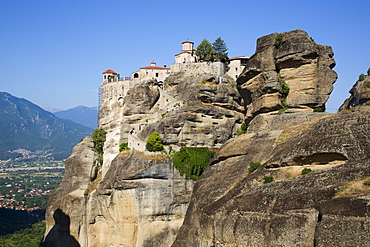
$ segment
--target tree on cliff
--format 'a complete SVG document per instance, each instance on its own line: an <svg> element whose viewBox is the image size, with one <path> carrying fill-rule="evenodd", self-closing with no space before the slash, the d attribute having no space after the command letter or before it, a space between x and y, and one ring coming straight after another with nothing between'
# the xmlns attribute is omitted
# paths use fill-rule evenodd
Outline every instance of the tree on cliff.
<svg viewBox="0 0 370 247"><path fill-rule="evenodd" d="M98 160L101 165L103 162L103 149L104 143L106 139L106 133L104 129L100 128L99 129L95 129L92 135L92 139L94 144L94 148L96 152L98 155Z"/></svg>
<svg viewBox="0 0 370 247"><path fill-rule="evenodd" d="M172 159L173 164L180 173L181 176L185 175L185 178L188 179L197 180L202 174L208 165L210 160L216 152L212 151L205 147L181 147L179 151L175 153Z"/></svg>
<svg viewBox="0 0 370 247"><path fill-rule="evenodd" d="M215 58L220 60L229 58L228 57L228 49L225 42L220 37L216 39L212 44L214 52L214 56Z"/></svg>
<svg viewBox="0 0 370 247"><path fill-rule="evenodd" d="M213 58L214 52L213 47L210 42L206 39L202 39L204 40L197 46L196 52L196 56L197 54L199 60L209 61L214 59Z"/></svg>
<svg viewBox="0 0 370 247"><path fill-rule="evenodd" d="M147 138L146 149L149 151L162 151L164 149L163 146L162 140L158 132L153 132L153 133L149 135L148 140Z"/></svg>

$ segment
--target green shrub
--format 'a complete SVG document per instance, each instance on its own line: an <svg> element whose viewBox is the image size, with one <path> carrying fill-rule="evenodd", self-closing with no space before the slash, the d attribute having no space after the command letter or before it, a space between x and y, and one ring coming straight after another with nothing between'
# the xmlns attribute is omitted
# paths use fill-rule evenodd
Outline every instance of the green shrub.
<svg viewBox="0 0 370 247"><path fill-rule="evenodd" d="M367 75L370 76L370 67L367 71Z"/></svg>
<svg viewBox="0 0 370 247"><path fill-rule="evenodd" d="M285 111L289 109L288 107L284 107L278 110L278 114L281 114Z"/></svg>
<svg viewBox="0 0 370 247"><path fill-rule="evenodd" d="M312 169L308 168L304 168L301 173L301 175L305 175L311 173L312 171Z"/></svg>
<svg viewBox="0 0 370 247"><path fill-rule="evenodd" d="M366 88L370 88L370 81L369 81L365 83L364 86Z"/></svg>
<svg viewBox="0 0 370 247"><path fill-rule="evenodd" d="M241 125L240 130L237 131L237 136L239 136L246 133L247 129L247 127L246 123L243 122Z"/></svg>
<svg viewBox="0 0 370 247"><path fill-rule="evenodd" d="M106 139L106 132L101 128L97 129L95 129L92 135L92 138L94 143L94 147L95 151L99 154L103 154L103 149L104 143Z"/></svg>
<svg viewBox="0 0 370 247"><path fill-rule="evenodd" d="M264 176L264 180L263 184L265 184L273 182L274 180L272 176Z"/></svg>
<svg viewBox="0 0 370 247"><path fill-rule="evenodd" d="M277 73L278 77L279 84L280 84L282 89L281 92L282 93L284 97L283 98L285 99L288 94L290 90L289 86L288 85L282 78L281 74L279 73ZM282 101L284 102L286 101Z"/></svg>
<svg viewBox="0 0 370 247"><path fill-rule="evenodd" d="M85 197L88 196L90 191L89 188L84 191L84 195Z"/></svg>
<svg viewBox="0 0 370 247"><path fill-rule="evenodd" d="M172 159L173 164L180 173L181 176L185 175L185 178L188 179L197 180L202 174L208 165L210 160L216 152L212 151L205 147L181 147L179 151L175 153Z"/></svg>
<svg viewBox="0 0 370 247"><path fill-rule="evenodd" d="M276 48L280 48L283 41L283 34L281 33L279 33L276 38L275 41L275 46Z"/></svg>
<svg viewBox="0 0 370 247"><path fill-rule="evenodd" d="M146 147L147 150L153 152L158 151L162 151L164 149L163 145L162 140L158 132L152 132L154 133L150 134L147 140Z"/></svg>
<svg viewBox="0 0 370 247"><path fill-rule="evenodd" d="M314 108L313 111L314 112L323 112L323 109L320 107L316 107L318 108Z"/></svg>
<svg viewBox="0 0 370 247"><path fill-rule="evenodd" d="M362 81L365 79L365 75L364 74L360 74L359 77L360 78L357 80Z"/></svg>
<svg viewBox="0 0 370 247"><path fill-rule="evenodd" d="M119 147L119 152L121 152L126 150L130 150L129 146L128 148L128 143L121 143Z"/></svg>
<svg viewBox="0 0 370 247"><path fill-rule="evenodd" d="M287 83L283 80L279 80L279 82L282 88L282 91L281 91L283 95L287 95L289 93L290 89Z"/></svg>
<svg viewBox="0 0 370 247"><path fill-rule="evenodd" d="M368 186L370 187L370 179L366 180L364 183L363 181L363 185Z"/></svg>
<svg viewBox="0 0 370 247"><path fill-rule="evenodd" d="M248 170L248 172L249 170L248 175L252 173L261 166L261 163L259 162L250 162Z"/></svg>
<svg viewBox="0 0 370 247"><path fill-rule="evenodd" d="M102 164L103 162L103 149L104 143L106 140L106 132L101 128L97 129L95 129L92 135L92 137L94 144L94 148L98 155L98 160L99 164Z"/></svg>

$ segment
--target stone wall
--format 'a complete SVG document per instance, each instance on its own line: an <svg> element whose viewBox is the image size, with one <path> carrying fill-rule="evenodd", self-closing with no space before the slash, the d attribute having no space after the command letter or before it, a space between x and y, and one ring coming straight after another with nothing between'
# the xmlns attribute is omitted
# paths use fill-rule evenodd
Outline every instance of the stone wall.
<svg viewBox="0 0 370 247"><path fill-rule="evenodd" d="M225 73L225 64L221 62L201 62L199 63L181 63L171 64L171 73L182 72L184 73L184 76L198 76L206 74L213 74L219 76L223 76Z"/></svg>

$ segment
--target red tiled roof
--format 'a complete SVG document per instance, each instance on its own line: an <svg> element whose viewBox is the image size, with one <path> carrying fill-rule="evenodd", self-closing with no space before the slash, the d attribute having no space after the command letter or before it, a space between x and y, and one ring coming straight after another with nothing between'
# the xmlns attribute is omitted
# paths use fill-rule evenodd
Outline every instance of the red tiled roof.
<svg viewBox="0 0 370 247"><path fill-rule="evenodd" d="M101 74L109 74L107 73L117 74L115 71L109 69L105 71Z"/></svg>
<svg viewBox="0 0 370 247"><path fill-rule="evenodd" d="M168 70L171 68L166 67L152 66L148 66L146 67L142 67L139 69L163 69Z"/></svg>

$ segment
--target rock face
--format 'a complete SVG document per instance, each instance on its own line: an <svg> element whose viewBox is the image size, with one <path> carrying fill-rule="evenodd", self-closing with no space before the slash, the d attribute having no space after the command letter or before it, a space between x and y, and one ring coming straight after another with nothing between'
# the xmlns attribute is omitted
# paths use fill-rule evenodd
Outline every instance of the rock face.
<svg viewBox="0 0 370 247"><path fill-rule="evenodd" d="M84 212L86 199L84 195L91 181L95 179L97 174L97 156L93 149L94 145L91 138L87 137L81 142L75 146L70 157L65 161L65 168L66 172L61 184L55 189L49 200L48 207L46 213L46 229L44 241L40 246L56 246L61 247L66 246L80 246L78 240L81 229L82 222L84 222L87 214Z"/></svg>
<svg viewBox="0 0 370 247"><path fill-rule="evenodd" d="M208 74L186 76L182 73L174 73L165 80L162 88L157 87L155 81L149 81L129 88L125 96L111 101L105 101L100 110L99 126L108 133L104 148L104 164L99 167L91 138L87 138L75 147L72 155L66 162L66 176L50 198L47 213L47 229L42 246L174 246L178 247L251 246L369 246L370 240L370 175L370 111L367 106L333 114L314 112L315 108L325 109L325 104L337 75L332 69L335 64L331 47L315 44L303 30L296 30L281 34L272 34L258 39L256 51L237 82ZM217 148L221 147L211 161L210 165L196 183L183 179L166 156L158 153L142 152L146 138L153 132L159 132L166 147L196 146ZM247 133L236 137L236 133L244 119L247 124ZM118 145L127 141L132 150L119 153ZM362 93L356 101L364 102ZM250 169L259 163L255 171Z"/></svg>
<svg viewBox="0 0 370 247"><path fill-rule="evenodd" d="M229 139L234 136L236 132L243 120L243 103L232 81L225 81L225 83L218 83L219 78L210 75L206 75L195 77L184 77L180 74L176 74L170 76L165 82L165 86L166 92L173 96L177 101L178 106L163 113L160 119L156 122L144 128L138 135L143 141L152 133L156 131L160 133L165 145L209 147L218 148Z"/></svg>
<svg viewBox="0 0 370 247"><path fill-rule="evenodd" d="M66 175L51 197L47 212L47 228L44 241L41 246L170 246L174 239L182 223L190 197L193 186L193 181L185 180L173 166L166 156L158 154L146 155L141 152L123 152L114 159L105 177L92 165L96 159L95 153L92 149L93 145L89 137L75 148L73 154L66 162Z"/></svg>
<svg viewBox="0 0 370 247"><path fill-rule="evenodd" d="M323 109L336 77L336 73L330 70L334 65L331 48L313 43L303 31L297 30L280 35L274 34L263 37L258 40L256 54L252 56L237 84L246 105L248 127L247 133L229 141L220 149L194 187L191 201L184 222L176 239L172 246L236 246L368 246L370 242L369 234L370 230L370 188L364 182L370 183L370 137L370 110L366 107L357 110L341 112L337 114L319 113L313 112L312 108L319 107ZM289 85L289 93L284 93L282 79ZM258 162L261 166L254 171L249 169ZM283 111L277 111L285 105L290 108ZM307 175L302 175L302 170L309 171Z"/></svg>
<svg viewBox="0 0 370 247"><path fill-rule="evenodd" d="M345 101L339 109L340 110L347 110L357 106L363 106L370 105L370 77L366 76L364 80L360 81L360 80L355 83L355 84L349 92L352 95L347 99Z"/></svg>
<svg viewBox="0 0 370 247"><path fill-rule="evenodd" d="M155 81L148 81L132 85L123 96L104 101L101 107L99 117L99 126L108 133L104 146L103 166L98 165L91 138L86 139L76 147L72 155L66 162L66 174L61 184L55 191L50 199L47 211L47 229L42 246L69 246L73 244L84 247L113 246L171 246L183 221L189 203L194 181L182 178L166 155L144 151L146 138L153 132L159 132L167 149L171 145L175 150L183 146L192 146L218 148L233 136L243 121L244 111L242 100L237 91L235 82L204 73L200 76L186 76L182 73L176 73L167 78L163 88L157 86ZM128 142L131 151L119 152L119 143Z"/></svg>
<svg viewBox="0 0 370 247"><path fill-rule="evenodd" d="M251 57L244 70L237 80L238 88L248 109L246 117L250 120L259 113L274 111L286 107L302 111L311 111L315 108L320 108L325 109L325 104L333 88L332 85L338 76L332 69L335 65L332 48L328 46L319 45L312 41L304 30L295 30L280 34L276 33L259 38L257 42L256 53Z"/></svg>
<svg viewBox="0 0 370 247"><path fill-rule="evenodd" d="M359 111L345 112L329 117L319 114L323 118L293 126L283 131L275 130L255 132L243 135L228 143L222 148L195 186L192 199L183 225L173 246L368 246L370 239L369 235L370 225L369 217L370 209L370 189L362 183L370 178L370 166L369 157L370 143L369 139L370 129L369 111L365 114ZM251 162L259 162L263 165L248 176L248 170ZM275 181L264 185L265 176L271 176ZM313 172L306 175L301 175L303 168L310 168Z"/></svg>

